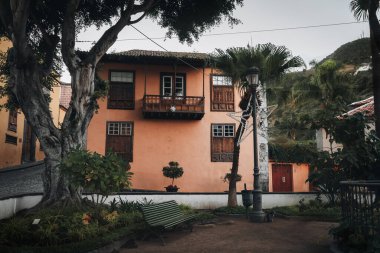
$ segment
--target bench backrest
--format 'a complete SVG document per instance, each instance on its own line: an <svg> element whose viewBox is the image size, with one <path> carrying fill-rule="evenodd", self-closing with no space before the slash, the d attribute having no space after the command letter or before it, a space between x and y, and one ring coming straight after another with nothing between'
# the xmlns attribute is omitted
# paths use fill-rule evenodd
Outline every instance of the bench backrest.
<svg viewBox="0 0 380 253"><path fill-rule="evenodd" d="M182 216L182 212L181 212L177 203L174 200L155 204L151 204L142 206L142 209L144 217L147 223L151 225L157 224L158 222L162 222L178 217Z"/></svg>

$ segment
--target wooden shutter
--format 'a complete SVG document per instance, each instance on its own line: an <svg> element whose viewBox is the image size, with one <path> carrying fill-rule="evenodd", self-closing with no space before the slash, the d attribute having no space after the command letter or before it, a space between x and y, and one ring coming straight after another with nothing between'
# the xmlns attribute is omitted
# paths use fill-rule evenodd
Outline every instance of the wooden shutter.
<svg viewBox="0 0 380 253"><path fill-rule="evenodd" d="M9 113L8 130L15 132L17 131L17 110L10 110Z"/></svg>
<svg viewBox="0 0 380 253"><path fill-rule="evenodd" d="M134 109L134 86L133 84L125 83L111 83L109 91L108 108L113 109Z"/></svg>
<svg viewBox="0 0 380 253"><path fill-rule="evenodd" d="M133 128L130 135L118 135L120 134L120 130L119 129L119 134L111 135L107 134L106 143L106 152L112 151L122 158L124 161L131 162L133 161ZM132 129L133 127L132 123L128 123L132 125ZM120 124L121 123L116 123L116 124ZM108 130L108 126L107 124L107 128Z"/></svg>
<svg viewBox="0 0 380 253"><path fill-rule="evenodd" d="M214 162L232 162L233 158L234 137L214 137L212 131L212 126L211 129L211 161Z"/></svg>
<svg viewBox="0 0 380 253"><path fill-rule="evenodd" d="M234 111L234 93L233 86L213 86L212 89L212 110L215 111Z"/></svg>

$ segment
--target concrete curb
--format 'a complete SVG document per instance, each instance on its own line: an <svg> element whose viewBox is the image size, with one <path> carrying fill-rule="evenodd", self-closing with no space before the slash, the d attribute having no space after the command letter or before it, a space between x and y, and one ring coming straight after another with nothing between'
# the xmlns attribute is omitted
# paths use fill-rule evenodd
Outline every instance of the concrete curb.
<svg viewBox="0 0 380 253"><path fill-rule="evenodd" d="M5 173L15 171L26 169L33 169L31 168L39 166L45 163L44 162L43 160L34 162L26 163L19 165L8 167L1 169L0 170L0 174L3 173Z"/></svg>

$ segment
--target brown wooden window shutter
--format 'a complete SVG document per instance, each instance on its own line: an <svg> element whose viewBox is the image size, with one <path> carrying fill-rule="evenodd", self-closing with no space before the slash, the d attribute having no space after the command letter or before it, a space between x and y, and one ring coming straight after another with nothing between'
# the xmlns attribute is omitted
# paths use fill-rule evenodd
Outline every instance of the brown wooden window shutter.
<svg viewBox="0 0 380 253"><path fill-rule="evenodd" d="M128 71L110 71L110 75L109 79L110 81L110 85L108 95L108 109L134 109L135 105L135 83L134 72Z"/></svg>
<svg viewBox="0 0 380 253"><path fill-rule="evenodd" d="M214 111L234 111L234 88L232 83L232 79L230 77L221 75L211 75L211 110Z"/></svg>
<svg viewBox="0 0 380 253"><path fill-rule="evenodd" d="M232 162L233 156L234 139L235 133L235 124L211 124L211 162Z"/></svg>
<svg viewBox="0 0 380 253"><path fill-rule="evenodd" d="M106 152L112 151L122 158L125 162L133 162L133 122L108 122L107 125L106 149Z"/></svg>
<svg viewBox="0 0 380 253"><path fill-rule="evenodd" d="M9 115L8 126L8 130L10 131L17 132L17 110L12 109L10 110L9 111Z"/></svg>

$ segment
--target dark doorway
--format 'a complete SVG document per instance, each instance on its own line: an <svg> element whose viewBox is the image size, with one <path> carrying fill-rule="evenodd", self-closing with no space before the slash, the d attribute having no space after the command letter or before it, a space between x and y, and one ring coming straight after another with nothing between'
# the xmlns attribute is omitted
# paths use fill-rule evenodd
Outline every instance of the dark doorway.
<svg viewBox="0 0 380 253"><path fill-rule="evenodd" d="M36 147L36 137L33 132L31 127L25 119L24 124L23 144L22 147L22 163L32 162L36 161L35 155Z"/></svg>
<svg viewBox="0 0 380 253"><path fill-rule="evenodd" d="M290 164L272 164L272 176L273 192L292 192L293 190L292 169L292 165Z"/></svg>

